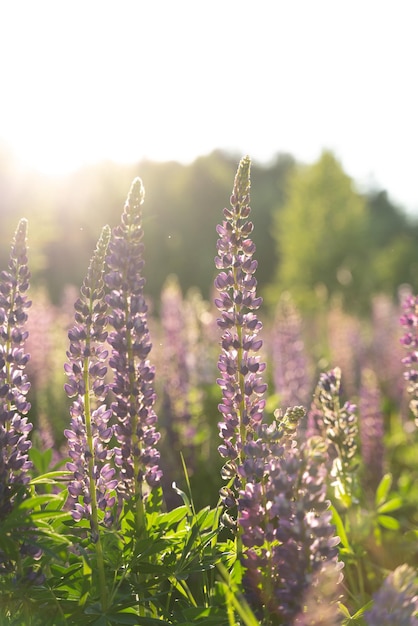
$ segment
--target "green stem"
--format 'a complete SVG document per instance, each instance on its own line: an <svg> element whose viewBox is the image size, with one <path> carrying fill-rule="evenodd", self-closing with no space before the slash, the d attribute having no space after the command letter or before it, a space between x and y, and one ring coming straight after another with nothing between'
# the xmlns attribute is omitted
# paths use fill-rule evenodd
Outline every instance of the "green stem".
<svg viewBox="0 0 418 626"><path fill-rule="evenodd" d="M140 464L138 459L140 451L140 441L137 435L137 415L131 416L132 443L134 471L134 487L135 509L135 520L137 535L138 539L142 535L145 529L145 513L143 503L143 498L142 483L137 479L140 471ZM127 355L129 378L129 383L131 391L130 398L131 405L135 404L137 399L133 391L136 385L135 364L135 359L133 355L132 344L132 336L127 327L126 333ZM130 316L128 296L125 301L125 319L128 320Z"/></svg>
<svg viewBox="0 0 418 626"><path fill-rule="evenodd" d="M94 470L94 447L93 443L91 411L89 376L89 360L87 356L84 360L84 382L85 388L84 399L84 403L86 426L87 443L90 454L88 462L89 490L91 502L91 526L92 532L95 542L100 597L103 611L106 611L108 598L108 593L106 583L104 560L100 532L98 517L97 494L96 494ZM89 345L89 337L86 344Z"/></svg>
<svg viewBox="0 0 418 626"><path fill-rule="evenodd" d="M238 379L238 383L241 397L239 411L239 461L242 465L244 455L243 452L243 447L246 440L246 427L244 423L243 418L245 411L245 376L241 373L241 368L243 357L243 350L242 345L243 331L242 326L237 324L236 326L238 342L239 345L237 353ZM234 286L234 290L238 292L238 288L236 276L236 267L233 268ZM236 319L241 312L241 307L234 303L234 312Z"/></svg>

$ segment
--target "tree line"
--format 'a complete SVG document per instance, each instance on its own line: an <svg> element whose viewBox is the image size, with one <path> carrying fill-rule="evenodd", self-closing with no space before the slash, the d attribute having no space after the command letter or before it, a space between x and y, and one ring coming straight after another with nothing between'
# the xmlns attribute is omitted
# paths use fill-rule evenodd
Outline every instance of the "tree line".
<svg viewBox="0 0 418 626"><path fill-rule="evenodd" d="M79 285L103 224L116 225L127 189L134 177L140 176L145 186L144 227L146 293L157 303L163 285L170 274L176 275L184 292L191 287L198 287L206 299L211 296L213 282L219 209L229 205L230 186L240 157L217 150L190 163L143 161L129 166L106 162L83 168L65 177L51 178L19 169L7 153L0 151L0 226L3 242L10 240L19 218L26 217L29 221L30 262L33 285L45 285L53 302L59 301L67 284ZM267 164L253 162L251 200L254 231L252 236L257 248L259 288L267 304L273 305L282 290L290 290L299 306L307 310L314 308L321 298L340 297L345 306L359 312L366 310L372 294L382 292L395 295L400 284L409 283L414 290L418 290L418 221L393 203L382 188L361 193L332 153L325 151L314 164L300 164L290 154L279 154ZM8 249L3 246L0 250L1 268L7 263Z"/></svg>

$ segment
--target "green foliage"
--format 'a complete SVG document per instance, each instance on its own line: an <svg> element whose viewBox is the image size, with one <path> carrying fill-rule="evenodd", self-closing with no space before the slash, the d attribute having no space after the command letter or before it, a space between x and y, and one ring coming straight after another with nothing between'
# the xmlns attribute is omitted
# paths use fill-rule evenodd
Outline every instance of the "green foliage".
<svg viewBox="0 0 418 626"><path fill-rule="evenodd" d="M20 576L3 574L0 598L0 623L26 626L68 624L129 624L174 623L185 626L190 623L228 624L222 578L216 575L216 565L229 569L235 550L232 540L220 540L219 510L206 507L196 513L191 498L179 490L185 503L170 512L162 512L162 495L160 489L153 492L147 500L146 515L146 528L142 537L136 535L135 512L133 502L127 502L121 515L119 527L102 532L108 597L106 608L99 600L96 557L91 545L86 523L74 524L65 509L66 491L61 482L67 472L49 472L34 479L31 484L31 495L19 500L11 515L1 522L1 538L0 549L12 560L19 562ZM33 586L25 576L31 569L32 560L28 558L19 561L19 546L28 538L43 550L38 574L46 574L46 580ZM35 495L35 486L53 484L62 488L58 494Z"/></svg>
<svg viewBox="0 0 418 626"><path fill-rule="evenodd" d="M309 166L297 168L290 177L285 205L275 210L275 221L274 232L279 260L276 273L276 282L272 283L266 293L269 302L273 303L283 289L289 290L300 307L306 311L318 310L323 300L338 297L346 309L362 314L369 307L371 293L385 292L395 296L400 284L406 282L417 288L417 265L415 252L418 241L417 226L390 202L385 192L371 193L365 196L356 191L353 182L331 152L324 152L317 162Z"/></svg>
<svg viewBox="0 0 418 626"><path fill-rule="evenodd" d="M352 181L343 171L341 166L331 153L324 152L318 162L309 167L299 168L295 171L289 183L288 198L283 208L276 212L275 231L280 259L278 269L278 286L272 290L275 297L279 290L289 290L299 306L306 310L318 308L315 293L320 288L325 288L329 296L340 292L346 305L351 304L354 298L365 297L367 276L364 270L367 217L364 199L354 191Z"/></svg>
<svg viewBox="0 0 418 626"><path fill-rule="evenodd" d="M214 274L213 261L218 213L214 208L227 205L237 159L218 150L187 165L174 162L159 163L148 161L124 166L106 162L84 168L66 177L55 179L20 171L6 153L0 160L0 229L6 238L11 236L15 227L15 214L24 215L31 221L31 244L30 257L33 285L45 285L54 303L61 302L67 284L80 285L102 224L116 225L127 188L134 177L140 172L147 191L144 225L147 260L145 271L148 295L156 300L168 275L176 274L184 291L195 286L209 298ZM386 193L379 190L362 195L354 190L353 183L330 153L325 153L317 163L307 167L296 164L292 156L281 154L267 164L252 163L252 193L255 225L254 236L259 264L257 279L262 291L268 286L268 300L274 305L283 286L292 287L299 303L311 310L315 305L315 286L326 287L328 294L342 293L346 304L357 310L364 310L370 293L380 291L395 294L399 285L406 282L417 290L418 266L414 255L418 240L417 223L391 203ZM0 250L0 264L4 267L7 251ZM287 222L290 206L294 207L297 214ZM332 261L338 263L331 270L328 263ZM298 267L304 271L297 275Z"/></svg>
<svg viewBox="0 0 418 626"><path fill-rule="evenodd" d="M6 157L0 163L0 229L6 240L14 231L16 214L24 215L31 221L31 265L33 285L45 284L54 303L61 302L66 285L79 285L82 281L93 249L103 224L116 225L129 183L140 171L146 190L146 208L144 212L144 241L147 251L147 262L145 270L147 294L157 300L168 274L176 274L184 291L196 286L206 298L210 296L214 275L213 259L215 254L216 227L219 217L219 208L228 205L230 193L230 182L234 176L238 158L218 150L187 165L173 162L158 163L149 161L123 166L108 162L86 167L62 179L53 179L27 174L22 185L23 174L16 171ZM274 242L271 233L273 206L282 205L286 181L294 166L294 160L288 155L278 155L276 159L267 165L253 163L252 170L254 185L253 199L257 209L257 226L254 237L260 263L258 277L260 285L272 281L276 264ZM5 266L7 252L0 251L0 265Z"/></svg>

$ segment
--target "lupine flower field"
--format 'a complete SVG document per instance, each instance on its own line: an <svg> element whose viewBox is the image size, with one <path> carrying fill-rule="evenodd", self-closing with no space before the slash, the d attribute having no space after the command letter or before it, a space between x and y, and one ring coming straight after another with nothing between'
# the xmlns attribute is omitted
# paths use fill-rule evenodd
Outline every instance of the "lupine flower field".
<svg viewBox="0 0 418 626"><path fill-rule="evenodd" d="M20 219L10 250L9 264L0 275L0 626L112 625L315 626L355 625L386 626L418 626L418 298L404 285L395 304L385 296L373 297L370 320L352 317L336 302L318 318L304 319L287 292L280 297L274 315L265 316L257 286L257 252L253 243L250 201L250 160L246 156L239 164L228 208L219 213L218 240L214 256L213 301L205 302L196 290L183 295L176 277L169 275L158 304L148 301L143 271L147 258L142 240L144 189L139 177L133 182L117 228L104 226L78 294L69 289L61 305L52 305L42 289L30 289L27 220Z"/></svg>

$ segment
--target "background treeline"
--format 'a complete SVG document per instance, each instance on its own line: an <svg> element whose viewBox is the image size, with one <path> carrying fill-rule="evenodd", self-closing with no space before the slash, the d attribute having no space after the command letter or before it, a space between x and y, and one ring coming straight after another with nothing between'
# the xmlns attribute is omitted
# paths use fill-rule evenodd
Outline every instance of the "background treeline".
<svg viewBox="0 0 418 626"><path fill-rule="evenodd" d="M50 178L19 169L6 151L0 151L0 229L3 241L11 240L18 218L27 217L29 221L30 263L33 278L32 284L46 287L53 302L58 303L67 284L80 285L102 226L107 222L112 228L117 222L130 184L135 175L142 178L146 192L144 208L144 241L146 248L147 293L158 305L159 295L168 275L176 274L184 291L193 286L198 287L204 298L209 298L212 290L219 210L228 205L231 186L239 156L216 151L187 165L171 162L161 163L146 161L131 165L119 165L107 162L84 168L66 177ZM360 313L366 310L373 294L383 292L394 296L402 283L409 283L415 292L418 288L418 221L392 202L384 190L358 191L333 154L325 151L316 163L306 165L298 163L288 154L279 154L268 164L252 163L252 216L255 227L253 235L257 248L259 286L267 304L275 302L283 289L290 290L301 309L312 309L337 296L346 307ZM0 266L5 267L9 250L0 249Z"/></svg>

